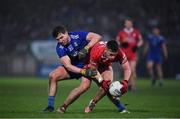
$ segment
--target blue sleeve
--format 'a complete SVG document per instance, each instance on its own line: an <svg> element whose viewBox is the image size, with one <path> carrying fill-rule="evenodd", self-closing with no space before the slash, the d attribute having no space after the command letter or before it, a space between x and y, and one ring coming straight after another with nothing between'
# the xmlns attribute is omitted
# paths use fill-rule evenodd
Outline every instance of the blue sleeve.
<svg viewBox="0 0 180 119"><path fill-rule="evenodd" d="M161 44L165 43L166 41L166 40L163 36L161 39Z"/></svg>
<svg viewBox="0 0 180 119"><path fill-rule="evenodd" d="M60 58L66 55L67 55L64 48L58 45L56 47L56 52L59 57Z"/></svg>
<svg viewBox="0 0 180 119"><path fill-rule="evenodd" d="M148 43L150 40L150 35L146 36L146 39L145 39Z"/></svg>
<svg viewBox="0 0 180 119"><path fill-rule="evenodd" d="M81 40L86 40L86 38L89 32L82 31L78 32L78 33Z"/></svg>

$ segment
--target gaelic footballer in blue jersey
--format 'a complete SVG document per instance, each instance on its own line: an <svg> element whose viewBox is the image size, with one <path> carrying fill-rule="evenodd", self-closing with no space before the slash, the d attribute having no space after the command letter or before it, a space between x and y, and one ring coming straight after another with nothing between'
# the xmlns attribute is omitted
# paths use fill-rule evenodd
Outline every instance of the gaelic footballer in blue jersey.
<svg viewBox="0 0 180 119"><path fill-rule="evenodd" d="M65 111L69 104L70 104L79 97L80 94L84 92L89 88L91 82L88 78L94 77L97 73L95 70L91 69L87 69L83 68L86 63L88 63L88 55L89 51L97 42L101 40L101 36L95 33L91 32L87 32L83 31L79 32L68 32L66 28L61 25L54 28L52 33L53 37L57 40L57 44L56 51L60 61L61 65L52 71L49 75L49 81L48 102L48 106L42 111L47 112L53 112L54 110L54 101L56 93L57 87L57 82L60 81L70 79L75 79L82 78L82 82L81 83L78 87L71 91L71 92L68 97L65 101L63 105L63 109L59 110L59 112L65 112Z"/></svg>
<svg viewBox="0 0 180 119"><path fill-rule="evenodd" d="M154 86L156 82L156 78L153 70L153 65L155 65L157 70L157 74L159 79L159 86L162 86L163 82L163 78L162 65L161 67L162 63L162 58L164 54L164 58L167 59L167 48L165 43L165 39L160 33L160 29L158 27L154 27L152 30L152 34L150 34L148 35L146 45L145 43L144 55L147 54L147 67L148 71L151 76L152 80L152 86Z"/></svg>

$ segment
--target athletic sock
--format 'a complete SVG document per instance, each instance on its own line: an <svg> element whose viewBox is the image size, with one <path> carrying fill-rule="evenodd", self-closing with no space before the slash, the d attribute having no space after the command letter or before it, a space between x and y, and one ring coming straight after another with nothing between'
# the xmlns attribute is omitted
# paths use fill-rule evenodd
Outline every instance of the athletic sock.
<svg viewBox="0 0 180 119"><path fill-rule="evenodd" d="M163 84L163 79L161 79L163 78L159 79L159 86L162 86Z"/></svg>
<svg viewBox="0 0 180 119"><path fill-rule="evenodd" d="M119 111L123 111L125 108L123 104L117 99L113 99L112 101L116 107L117 107Z"/></svg>
<svg viewBox="0 0 180 119"><path fill-rule="evenodd" d="M53 107L54 107L54 96L49 96L48 99L48 106Z"/></svg>

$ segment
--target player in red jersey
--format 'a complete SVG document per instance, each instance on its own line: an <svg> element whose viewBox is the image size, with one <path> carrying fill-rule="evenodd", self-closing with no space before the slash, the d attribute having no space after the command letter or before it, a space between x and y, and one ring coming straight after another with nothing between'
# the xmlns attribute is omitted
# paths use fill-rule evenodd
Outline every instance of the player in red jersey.
<svg viewBox="0 0 180 119"><path fill-rule="evenodd" d="M126 54L128 61L129 61L132 73L130 80L129 85L130 90L135 91L136 89L136 72L137 56L137 50L141 45L142 47L143 41L142 36L138 29L136 29L133 27L133 23L132 20L128 19L126 19L124 23L124 29L120 30L117 36L117 38L116 38L125 54Z"/></svg>
<svg viewBox="0 0 180 119"><path fill-rule="evenodd" d="M90 63L88 66L88 67L97 69L101 75L103 80L101 84L102 85L94 98L90 101L89 105L85 108L85 112L88 113L92 111L95 106L95 105L100 99L106 95L106 92L108 92L109 86L110 85L106 83L109 81L110 81L109 83L113 81L113 75L112 62L119 62L124 72L124 78L125 79L121 80L121 84L123 84L122 93L124 93L127 91L128 87L128 81L130 77L131 72L130 67L125 54L124 53L118 46L118 43L115 41L113 40L106 43L102 41L98 43L91 49L90 56ZM112 96L111 96L107 93L110 99L116 106L120 112L122 112L126 111L125 109L119 101L116 100L118 99L112 99Z"/></svg>

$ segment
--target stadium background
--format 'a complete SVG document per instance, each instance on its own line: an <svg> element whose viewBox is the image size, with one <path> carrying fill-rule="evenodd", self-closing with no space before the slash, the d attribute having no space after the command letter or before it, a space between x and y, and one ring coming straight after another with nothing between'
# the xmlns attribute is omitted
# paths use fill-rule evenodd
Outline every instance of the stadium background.
<svg viewBox="0 0 180 119"><path fill-rule="evenodd" d="M15 118L35 118L49 118L64 118L68 117L79 118L122 118L120 117L129 118L156 118L180 118L180 102L179 104L180 96L180 84L178 79L180 79L180 47L180 0L94 0L18 0L1 0L0 3L0 118ZM131 113L125 115L118 113L114 105L110 103L108 99L105 98L97 104L95 110L89 114L84 114L83 110L97 90L97 86L93 83L90 89L71 105L65 114L61 115L57 113L45 114L40 111L47 105L47 96L48 80L38 80L41 79L48 79L48 73L55 67L59 65L55 50L56 41L51 36L51 32L54 27L60 23L66 25L69 31L86 30L96 32L103 35L104 40L115 39L118 32L123 26L123 20L128 17L133 18L135 27L139 28L142 34L144 39L149 32L150 28L155 25L159 25L163 34L166 38L169 55L168 60L163 63L164 74L166 79L163 87L156 86L152 88L150 85L150 79L147 74L145 66L145 60L142 56L142 52L143 48L140 49L139 58L137 69L138 74L137 87L138 88L136 93L129 92L120 99L124 104L128 104L127 108ZM68 94L74 87L79 85L80 80L71 80L58 83L59 87L55 103L55 108L62 104ZM121 76L118 65L113 65L115 77L114 80L120 80L119 76Z"/></svg>
<svg viewBox="0 0 180 119"><path fill-rule="evenodd" d="M2 0L0 6L0 67L0 75L20 75L37 76L39 71L45 64L48 68L50 64L57 64L58 59L55 53L55 50L48 54L48 56L36 56L32 51L32 42L40 40L40 45L43 41L46 42L54 41L51 36L51 32L53 27L61 23L68 27L68 31L84 30L96 32L104 36L104 40L115 39L118 32L123 26L123 19L128 17L134 20L135 27L139 28L142 34L144 39L149 32L150 28L155 25L159 25L162 31L162 33L167 39L167 44L168 48L169 56L168 60L163 63L165 77L178 78L180 73L180 62L179 64L180 56L179 54L180 52L179 46L180 42L180 13L180 2L177 0L154 0L150 1L138 0L101 0L103 1L90 0L86 1L82 0L68 0L64 1L54 0L51 1L47 0L26 1L22 0ZM138 72L138 76L142 77L147 76L145 65L145 60L141 56L141 52L140 54L139 63L137 68ZM42 52L48 52L48 48L43 50ZM115 71L117 69L115 66Z"/></svg>
<svg viewBox="0 0 180 119"><path fill-rule="evenodd" d="M144 39L148 32L150 28L154 25L159 25L162 31L162 33L167 39L167 44L168 48L169 56L168 60L163 64L165 75L165 77L177 77L180 72L180 64L178 63L180 59L179 55L180 47L179 49L180 31L180 6L180 2L177 0L153 0L149 1L139 0L101 0L103 1L90 0L86 1L82 0L51 0L53 1L45 0L38 0L34 1L26 0L2 0L0 6L0 71L0 75L23 75L36 76L40 69L42 65L47 64L53 64L58 62L57 57L52 55L57 55L53 51L50 58L46 58L44 57L40 59L33 55L31 46L32 42L40 40L44 42L49 41L54 41L51 37L51 31L53 27L59 24L63 24L67 27L69 31L84 30L96 32L104 36L104 40L115 39L119 29L123 27L123 19L128 17L134 20L135 27L139 28L142 34ZM141 52L140 55L139 63L137 68L138 76L142 77L147 76L145 65L145 60L141 56ZM115 71L118 68L114 67ZM45 53L48 49L48 47L46 51L44 48Z"/></svg>

